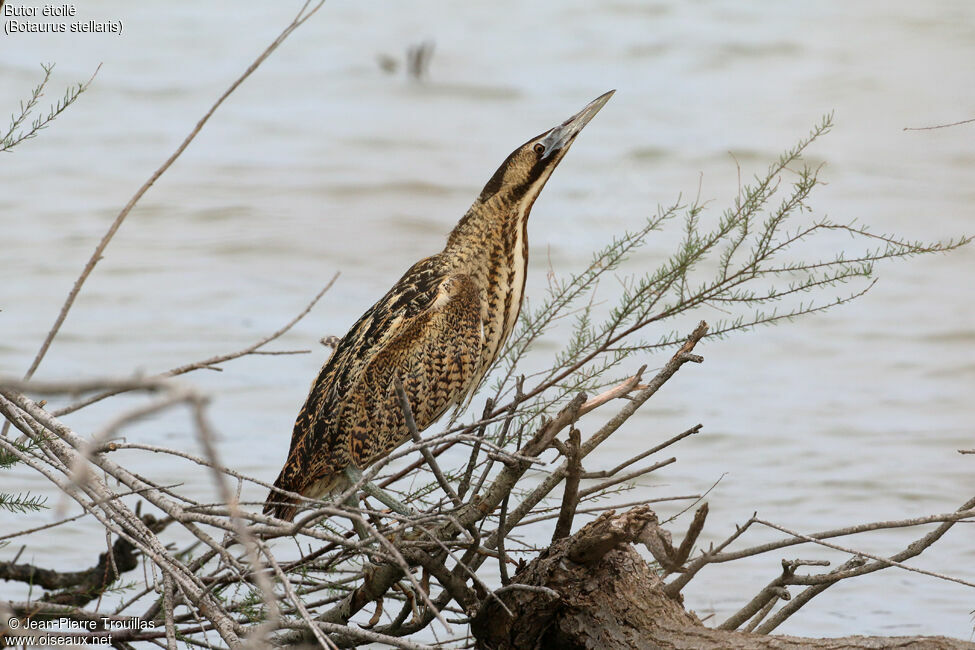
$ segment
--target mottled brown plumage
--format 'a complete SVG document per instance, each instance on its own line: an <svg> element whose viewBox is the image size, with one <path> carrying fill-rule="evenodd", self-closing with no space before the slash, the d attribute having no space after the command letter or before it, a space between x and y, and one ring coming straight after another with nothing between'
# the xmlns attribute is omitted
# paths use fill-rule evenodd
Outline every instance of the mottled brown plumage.
<svg viewBox="0 0 975 650"><path fill-rule="evenodd" d="M527 220L534 201L579 132L611 96L612 91L601 96L564 123L528 141L509 155L450 235L444 251L415 263L382 299L365 312L341 340L321 370L296 421L288 457L274 487L315 499L345 486L343 470L350 465L361 470L391 452L410 437L393 385L395 376L401 378L419 429L423 430L475 389L497 356L515 324L521 305L528 257ZM294 517L297 500L272 491L263 510L288 521Z"/></svg>

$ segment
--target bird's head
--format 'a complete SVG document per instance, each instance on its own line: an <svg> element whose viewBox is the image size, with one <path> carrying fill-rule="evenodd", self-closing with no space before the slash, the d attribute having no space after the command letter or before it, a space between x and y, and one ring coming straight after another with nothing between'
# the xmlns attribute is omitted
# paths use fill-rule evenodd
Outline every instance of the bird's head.
<svg viewBox="0 0 975 650"><path fill-rule="evenodd" d="M541 191L550 176L565 155L578 134L608 101L616 90L611 90L591 102L580 111L559 125L531 139L516 149L508 156L485 186L478 198L480 204L497 201L503 204L530 207Z"/></svg>

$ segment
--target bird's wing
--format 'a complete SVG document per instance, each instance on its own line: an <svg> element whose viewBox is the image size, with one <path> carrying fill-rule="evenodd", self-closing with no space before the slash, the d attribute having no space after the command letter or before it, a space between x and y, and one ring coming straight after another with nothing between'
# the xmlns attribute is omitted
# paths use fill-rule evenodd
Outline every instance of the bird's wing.
<svg viewBox="0 0 975 650"><path fill-rule="evenodd" d="M401 330L431 308L440 294L441 285L446 278L438 257L432 256L414 264L385 296L365 312L342 339L313 382L304 406L296 419L287 460L275 483L276 488L306 494L320 482L347 465L350 460L346 433L340 425L340 403L372 359L400 334ZM265 511L287 512L286 508L273 506L272 502L284 501L281 496L271 493Z"/></svg>
<svg viewBox="0 0 975 650"><path fill-rule="evenodd" d="M403 383L418 429L422 431L462 398L475 375L483 343L479 291L469 275L450 275L440 283L437 296L427 309L404 321L398 331L369 362L344 399L341 419L348 436L350 459L358 467L364 467L384 456L410 437L394 382L397 376Z"/></svg>

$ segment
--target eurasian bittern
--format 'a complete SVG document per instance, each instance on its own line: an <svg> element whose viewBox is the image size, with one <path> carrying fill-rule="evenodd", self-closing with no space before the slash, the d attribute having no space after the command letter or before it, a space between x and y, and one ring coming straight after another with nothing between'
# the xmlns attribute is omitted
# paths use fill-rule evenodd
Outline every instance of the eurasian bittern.
<svg viewBox="0 0 975 650"><path fill-rule="evenodd" d="M341 491L359 479L362 470L411 438L394 384L400 378L419 430L426 428L475 389L492 364L512 330L520 312L528 260L527 219L537 197L581 130L608 101L614 90L594 100L573 117L521 145L506 158L451 234L443 251L414 264L381 300L367 310L344 336L322 368L295 423L288 458L275 483L276 488L314 498ZM272 491L265 502L264 512L290 521L294 516L298 500Z"/></svg>

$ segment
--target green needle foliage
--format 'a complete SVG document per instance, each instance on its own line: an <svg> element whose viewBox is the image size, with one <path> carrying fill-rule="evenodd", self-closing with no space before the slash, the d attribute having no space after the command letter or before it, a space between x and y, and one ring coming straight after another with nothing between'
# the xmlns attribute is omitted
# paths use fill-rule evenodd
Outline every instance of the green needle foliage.
<svg viewBox="0 0 975 650"><path fill-rule="evenodd" d="M638 229L619 236L594 254L589 266L565 280L553 282L545 299L537 307L525 303L519 328L506 346L492 391L497 413L519 401L528 416L538 415L573 392L598 390L621 381L619 365L636 354L668 349L684 338L693 313L707 307L727 315L711 324L709 337L719 337L831 309L861 296L873 286L874 262L952 250L971 241L971 236L931 244L878 233L855 223L837 223L825 217L803 221L802 216L812 211L806 202L820 181L821 166L811 166L802 159L807 148L832 128L833 116L828 114L808 135L744 187L712 227L703 226L704 206L697 202L660 209ZM679 218L683 218L683 235L677 250L658 267L646 273L623 275L626 261L647 244L649 236ZM552 330L554 325L571 317L570 331L558 333L563 345L546 369L527 376L528 387L518 387L517 372L529 350ZM865 247L854 253L838 252L830 259L808 258L803 251L840 232ZM595 302L600 280L609 273L623 288L609 309ZM667 331L651 339L645 337L651 325L654 332Z"/></svg>
<svg viewBox="0 0 975 650"><path fill-rule="evenodd" d="M50 80L55 64L41 64L44 76L40 83L32 90L30 98L26 101L21 101L18 113L12 114L9 128L0 138L0 152L10 151L16 146L34 137L51 123L84 93L89 87L92 82L94 75L86 83L79 83L68 88L60 99L50 107L46 114L42 113L38 115L26 126L27 120L35 110Z"/></svg>
<svg viewBox="0 0 975 650"><path fill-rule="evenodd" d="M810 165L802 158L810 145L831 130L834 117L830 114L751 182L740 187L737 198L711 223L706 222L706 207L697 201L660 208L637 229L619 235L594 253L587 267L563 280L552 279L546 297L535 306L526 299L518 327L498 362L489 391L488 424L481 420L447 430L475 432L501 447L518 448L524 431L534 431L541 417L550 416L573 395L583 391L592 395L633 375L651 353L672 349L684 339L707 308L708 337L717 338L826 311L864 295L874 284L874 264L879 261L946 252L971 242L971 236L930 243L877 233L858 223L837 223L825 217L814 217L807 202L820 180L821 165ZM632 273L626 264L649 243L652 234L681 222L681 238L675 251L654 269ZM469 463L443 470L463 478L462 485L477 489L500 465L474 452ZM537 371L523 376L529 353L542 340L558 343L558 352ZM424 505L439 494L435 482L415 490ZM849 244L860 247L854 253L838 248ZM821 258L823 249L835 251L830 258ZM621 287L614 295L606 290L606 285ZM847 236L838 243L837 233ZM724 315L715 321L714 311Z"/></svg>
<svg viewBox="0 0 975 650"><path fill-rule="evenodd" d="M15 513L24 513L35 512L46 508L46 498L28 493L16 494L0 493L0 508Z"/></svg>
<svg viewBox="0 0 975 650"><path fill-rule="evenodd" d="M86 82L68 88L62 98L52 105L46 114L40 114L27 125L27 120L36 109L50 80L54 64L41 64L44 74L43 80L32 90L29 99L20 102L18 113L12 114L9 128L0 137L0 152L10 151L16 146L34 137L52 122L84 92L88 89L95 75ZM46 507L44 498L27 493L19 494L0 492L0 509L18 513L35 512ZM16 455L0 450L0 470L7 469L20 462ZM13 443L21 452L34 453L37 444L31 442L24 444Z"/></svg>
<svg viewBox="0 0 975 650"><path fill-rule="evenodd" d="M505 465L488 446L516 450L538 427L540 418L549 417L580 391L592 396L631 377L653 352L672 352L705 314L710 326L707 337L718 338L828 310L864 295L874 284L875 262L949 251L971 242L971 236L930 243L874 232L862 224L837 222L813 215L808 203L823 166L806 163L803 156L811 144L831 130L833 117L827 114L807 135L744 186L727 209L711 218L699 200L662 207L635 229L621 234L595 252L585 268L563 279L550 279L547 295L535 305L526 299L518 325L482 393L488 396L486 408L461 425L452 418L441 435L464 434L471 454L454 454L441 468L464 500L476 498ZM420 466L400 498L421 511L431 512L448 505L438 482ZM680 236L674 251L653 269L632 259L650 243L652 235L679 226ZM585 497L595 502L631 489L631 482L623 481ZM502 528L505 505L479 522L478 529ZM524 374L527 367L538 368L540 342L557 349L536 371ZM531 481L513 486L510 495L519 501L536 487Z"/></svg>
<svg viewBox="0 0 975 650"><path fill-rule="evenodd" d="M0 491L0 509L16 513L24 513L35 512L46 508L46 498L28 493L14 494ZM20 462L16 455L0 449L0 470L8 469ZM37 448L37 444L31 440L23 444L11 440L11 444L18 448L22 453L33 453Z"/></svg>

